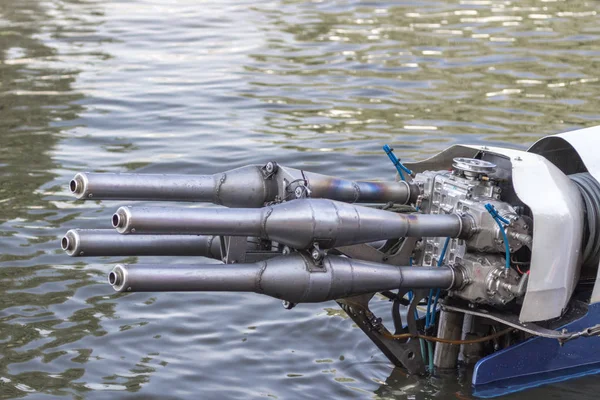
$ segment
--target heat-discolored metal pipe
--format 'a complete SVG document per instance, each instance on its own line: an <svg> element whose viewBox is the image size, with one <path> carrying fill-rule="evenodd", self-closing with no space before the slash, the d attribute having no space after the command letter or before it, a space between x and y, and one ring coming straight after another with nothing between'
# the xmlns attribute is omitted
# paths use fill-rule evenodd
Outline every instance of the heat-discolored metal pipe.
<svg viewBox="0 0 600 400"><path fill-rule="evenodd" d="M73 229L68 231L61 240L61 247L69 255L73 257L87 256L202 256L221 260L220 243L220 238L216 236L192 235L122 235L112 229L102 230Z"/></svg>
<svg viewBox="0 0 600 400"><path fill-rule="evenodd" d="M252 264L214 265L117 265L109 274L109 282L117 292L203 291L252 292L266 295L294 303L311 302L320 302L363 294L408 287L415 289L420 288L438 288L449 289L462 285L461 275L449 267L400 267L358 260L337 256L326 256L319 266L306 255L298 253L292 255L275 258Z"/></svg>
<svg viewBox="0 0 600 400"><path fill-rule="evenodd" d="M428 214L402 214L325 199L300 199L258 209L212 208L169 208L147 207L120 207L113 217L113 225L119 233L156 233L167 234L186 233L237 236L255 236L274 241L297 249L308 248L316 242L323 248L329 248L403 237L459 237L463 228L463 218L455 214L432 215Z"/></svg>
<svg viewBox="0 0 600 400"><path fill-rule="evenodd" d="M306 187L312 198L327 198L347 202L372 203L382 203L393 202L403 204L415 199L419 191L417 187L406 182L379 182L355 181L284 167L277 167L272 174L268 174L262 166L250 165L220 173L209 175L183 175L108 173L95 173L85 172L76 174L69 184L70 191L79 199L103 199L128 200L209 202L230 207L239 207L250 208L259 207L278 198L287 200L296 198L294 190L301 183L300 194Z"/></svg>
<svg viewBox="0 0 600 400"><path fill-rule="evenodd" d="M392 202L400 204L407 204L410 200L415 201L419 192L418 188L405 181L393 182L359 181L354 181L305 171L304 173L310 193L310 198L324 198L351 203L383 203ZM297 176L303 173L300 171L285 167L281 167L288 171L293 171Z"/></svg>

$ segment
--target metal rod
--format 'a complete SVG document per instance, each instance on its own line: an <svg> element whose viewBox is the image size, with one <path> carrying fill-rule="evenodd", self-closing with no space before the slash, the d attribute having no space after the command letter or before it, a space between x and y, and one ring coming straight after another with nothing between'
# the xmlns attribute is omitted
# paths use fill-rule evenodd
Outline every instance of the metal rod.
<svg viewBox="0 0 600 400"><path fill-rule="evenodd" d="M87 256L202 256L221 260L220 238L216 236L190 235L122 235L114 230L92 230L74 229L68 231L61 240L61 247L67 254L73 257Z"/></svg>
<svg viewBox="0 0 600 400"><path fill-rule="evenodd" d="M201 291L253 292L267 295L294 303L309 302L319 302L363 294L406 287L417 288L431 288L436 287L449 288L458 284L457 274L450 267L398 267L385 264L373 263L336 256L326 256L321 264L317 264L309 257L300 253L287 256L279 257L252 264L210 265L117 265L109 275L109 282L117 292Z"/></svg>
<svg viewBox="0 0 600 400"><path fill-rule="evenodd" d="M300 199L258 209L206 208L120 207L113 217L113 225L119 233L157 233L168 234L185 233L242 236L255 236L275 241L297 249L308 248L316 242L323 248L329 248L403 237L457 237L461 234L462 220L458 215L401 214L324 199Z"/></svg>

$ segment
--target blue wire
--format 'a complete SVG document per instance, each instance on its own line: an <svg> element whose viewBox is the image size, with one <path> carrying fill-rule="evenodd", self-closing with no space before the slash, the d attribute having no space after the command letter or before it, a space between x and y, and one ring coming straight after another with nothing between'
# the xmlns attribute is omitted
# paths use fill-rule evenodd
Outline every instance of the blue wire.
<svg viewBox="0 0 600 400"><path fill-rule="evenodd" d="M510 269L510 248L508 240L505 229L502 223L509 225L510 221L506 220L506 219L499 215L497 211L492 204L489 203L485 205L486 210L490 213L492 217L499 227L500 231L502 235L505 246L505 267L507 270Z"/></svg>
<svg viewBox="0 0 600 400"><path fill-rule="evenodd" d="M383 146L383 149L386 153L396 168L400 176L400 177L403 181L405 180L404 175L402 171L403 171L409 175L412 175L412 171L402 164L400 161L393 152L393 149L387 144Z"/></svg>
<svg viewBox="0 0 600 400"><path fill-rule="evenodd" d="M440 289L437 289L436 294L435 300L433 304L433 312L431 309L431 301L433 297L433 289L430 289L427 305L426 322L426 328L428 328L434 323L435 319L437 300L439 299ZM445 241L442 251L438 260L437 266L440 267L442 264L445 257L450 240L449 236Z"/></svg>
<svg viewBox="0 0 600 400"><path fill-rule="evenodd" d="M444 258L448 248L450 240L450 237L446 238L440 257L437 264L438 267L442 266Z"/></svg>

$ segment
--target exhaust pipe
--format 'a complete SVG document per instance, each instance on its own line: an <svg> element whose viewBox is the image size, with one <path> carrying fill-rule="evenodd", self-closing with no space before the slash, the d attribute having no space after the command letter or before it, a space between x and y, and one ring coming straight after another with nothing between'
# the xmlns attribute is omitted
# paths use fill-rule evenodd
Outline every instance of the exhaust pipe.
<svg viewBox="0 0 600 400"><path fill-rule="evenodd" d="M355 181L310 172L306 172L302 175L302 171L284 167L279 167L293 176L303 176L306 178L306 185L310 192L310 198L323 198L350 203L386 203L391 202L401 204L406 204L412 201L416 201L419 191L417 187L405 181L393 182Z"/></svg>
<svg viewBox="0 0 600 400"><path fill-rule="evenodd" d="M455 214L401 214L324 199L300 199L258 209L212 208L192 208L120 207L112 218L112 223L119 233L174 234L178 233L223 235L232 236L254 236L274 241L298 249L308 248L316 242L323 248L330 248L404 237L459 237L463 228L463 218ZM468 220L464 226L468 229Z"/></svg>
<svg viewBox="0 0 600 400"><path fill-rule="evenodd" d="M275 196L276 187L273 181L266 181L259 166L247 166L221 173L212 175L188 175L144 174L110 173L78 173L70 182L70 190L79 199L145 200L159 201L210 202L227 206L250 207L260 207L269 199Z"/></svg>
<svg viewBox="0 0 600 400"><path fill-rule="evenodd" d="M320 302L364 294L407 287L415 289L422 288L434 288L451 289L462 285L461 274L448 267L400 267L363 261L337 256L326 256L320 266L307 256L297 253L292 255L275 258L252 264L214 265L117 265L108 275L109 282L117 292L161 292L165 291L254 292L295 303Z"/></svg>
<svg viewBox="0 0 600 400"><path fill-rule="evenodd" d="M251 165L212 175L169 175L113 173L79 173L70 181L69 189L79 199L131 200L209 202L230 207L257 208L278 198L287 200L297 198L294 189L308 190L312 198L327 198L347 202L372 203L383 203L392 202L403 204L415 199L419 191L406 182L368 182L354 181L283 167L275 167L270 163L274 170L270 176L261 166ZM305 186L300 187L292 185L300 182Z"/></svg>
<svg viewBox="0 0 600 400"><path fill-rule="evenodd" d="M112 229L102 230L73 229L68 231L61 240L61 247L71 257L90 256L202 256L221 260L220 238L216 236L190 235L121 235Z"/></svg>

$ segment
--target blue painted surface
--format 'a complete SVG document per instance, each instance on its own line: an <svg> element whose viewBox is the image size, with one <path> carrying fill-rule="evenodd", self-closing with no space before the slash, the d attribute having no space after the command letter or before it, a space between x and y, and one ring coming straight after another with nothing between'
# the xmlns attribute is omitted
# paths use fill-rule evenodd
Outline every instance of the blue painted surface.
<svg viewBox="0 0 600 400"><path fill-rule="evenodd" d="M474 394L479 397L494 397L549 383L561 381L591 374L600 373L600 337L584 337L570 341L561 346L557 340L536 337L492 354L478 362L474 369L473 376ZM580 331L586 328L600 323L600 304L594 304L589 307L588 312L584 317L563 326L571 332Z"/></svg>

